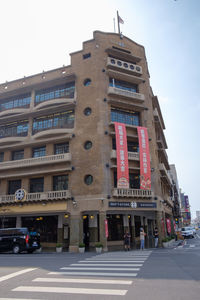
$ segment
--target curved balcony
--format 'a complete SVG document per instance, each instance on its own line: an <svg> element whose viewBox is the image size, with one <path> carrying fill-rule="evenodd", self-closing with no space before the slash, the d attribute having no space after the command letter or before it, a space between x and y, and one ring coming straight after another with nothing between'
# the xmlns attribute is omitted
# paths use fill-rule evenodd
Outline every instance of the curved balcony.
<svg viewBox="0 0 200 300"><path fill-rule="evenodd" d="M55 98L55 99L42 102L34 107L33 110L39 110L43 108L55 106L65 104L75 104L75 98L69 98L65 97L63 98Z"/></svg>
<svg viewBox="0 0 200 300"><path fill-rule="evenodd" d="M73 133L74 128L51 128L51 129L40 131L38 132L33 135L32 136L33 140L34 139L46 138L60 135L68 134L69 133Z"/></svg>
<svg viewBox="0 0 200 300"><path fill-rule="evenodd" d="M0 163L0 170L6 170L20 168L35 167L33 166L53 164L63 162L70 162L71 160L71 153L62 153L64 154L59 154L55 155L45 156L34 158L24 159L13 161L8 161Z"/></svg>
<svg viewBox="0 0 200 300"><path fill-rule="evenodd" d="M128 152L128 159L131 160L135 160L139 161L139 153L137 152ZM116 159L117 157L116 150L111 150L111 159Z"/></svg>
<svg viewBox="0 0 200 300"><path fill-rule="evenodd" d="M120 88L115 87L111 86L109 86L108 91L108 95L112 95L128 99L134 100L138 102L143 103L145 99L144 95L139 93L134 92Z"/></svg>
<svg viewBox="0 0 200 300"><path fill-rule="evenodd" d="M16 115L21 114L27 113L29 110L29 108L11 108L13 109L5 110L0 112L0 117L4 117Z"/></svg>
<svg viewBox="0 0 200 300"><path fill-rule="evenodd" d="M71 194L69 190L64 190L60 191L53 191L37 193L28 193L26 194L25 199L20 201L15 199L15 195L0 195L0 204L13 203L32 202L43 201L47 201L52 200L50 201L61 200L66 200L71 198Z"/></svg>
<svg viewBox="0 0 200 300"><path fill-rule="evenodd" d="M27 138L27 135L26 137L20 136L15 136L11 137L4 137L0 138L0 146L3 145L9 144L9 145L13 144L20 143L24 142Z"/></svg>

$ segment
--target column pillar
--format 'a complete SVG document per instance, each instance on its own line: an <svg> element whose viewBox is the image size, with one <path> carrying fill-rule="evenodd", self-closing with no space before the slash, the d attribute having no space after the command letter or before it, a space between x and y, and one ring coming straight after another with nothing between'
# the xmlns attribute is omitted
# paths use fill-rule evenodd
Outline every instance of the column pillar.
<svg viewBox="0 0 200 300"><path fill-rule="evenodd" d="M104 244L103 245L103 249L104 251L108 251L107 244L107 238L105 232L105 224L106 216L106 212L100 212L99 215L99 227L100 239L100 243Z"/></svg>
<svg viewBox="0 0 200 300"><path fill-rule="evenodd" d="M132 247L135 248L136 248L135 233L135 222L134 215L131 215L131 232L130 232L132 240Z"/></svg>
<svg viewBox="0 0 200 300"><path fill-rule="evenodd" d="M63 215L61 214L59 215L58 216L58 221L57 236L57 243L63 243Z"/></svg>
<svg viewBox="0 0 200 300"><path fill-rule="evenodd" d="M163 228L161 227L163 227L162 222L162 218L165 225L165 218L164 220L163 215L161 211L156 211L156 226L158 229L159 236L159 240L158 243L161 248L162 244L162 239L164 238L165 234L165 232L163 232Z"/></svg>
<svg viewBox="0 0 200 300"><path fill-rule="evenodd" d="M83 221L80 213L76 215L71 215L70 220L70 237L69 252L78 252L79 244L81 242L83 242Z"/></svg>
<svg viewBox="0 0 200 300"><path fill-rule="evenodd" d="M21 216L17 216L16 219L16 228L22 227Z"/></svg>

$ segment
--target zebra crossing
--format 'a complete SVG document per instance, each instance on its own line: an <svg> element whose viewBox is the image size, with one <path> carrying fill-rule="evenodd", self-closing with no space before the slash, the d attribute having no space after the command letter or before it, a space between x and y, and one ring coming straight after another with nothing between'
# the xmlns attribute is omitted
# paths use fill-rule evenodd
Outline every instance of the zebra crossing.
<svg viewBox="0 0 200 300"><path fill-rule="evenodd" d="M89 258L85 258L84 260L80 260L76 263L73 263L67 266L63 266L54 272L48 272L45 277L37 277L32 280L32 284L27 286L21 285L12 290L15 294L17 296L16 292L21 292L28 293L32 298L34 293L48 296L48 293L54 293L59 299L59 295L74 294L90 295L125 296L128 291L128 287L132 285L140 270L148 259L152 251L133 251L125 252L119 251L121 252L112 252L95 255Z"/></svg>

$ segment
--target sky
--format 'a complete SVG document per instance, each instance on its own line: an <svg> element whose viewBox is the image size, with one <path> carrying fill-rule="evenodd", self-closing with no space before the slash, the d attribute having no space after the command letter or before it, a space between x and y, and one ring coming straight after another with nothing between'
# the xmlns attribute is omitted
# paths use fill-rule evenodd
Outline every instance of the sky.
<svg viewBox="0 0 200 300"><path fill-rule="evenodd" d="M145 47L150 75L150 81L154 94L158 96L166 128L165 133L168 146L167 152L170 164L175 164L178 176L179 186L185 194L189 196L192 214L195 218L195 211L200 209L199 177L200 161L199 155L200 143L200 103L199 99L200 91L200 0L103 0L99 1L91 0L0 0L0 26L1 30L0 51L0 84L17 79L61 67L70 64L70 53L77 51L82 49L82 42L93 38L93 31L98 30L108 32L114 32L114 18L116 23L116 11L125 22L121 27L122 34L126 36Z"/></svg>

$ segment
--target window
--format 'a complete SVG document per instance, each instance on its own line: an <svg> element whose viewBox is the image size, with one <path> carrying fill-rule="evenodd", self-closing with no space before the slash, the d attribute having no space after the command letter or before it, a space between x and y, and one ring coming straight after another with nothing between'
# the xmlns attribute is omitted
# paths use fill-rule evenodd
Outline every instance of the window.
<svg viewBox="0 0 200 300"><path fill-rule="evenodd" d="M87 78L88 79L85 79L83 84L85 85L83 86L89 86L91 83L91 79Z"/></svg>
<svg viewBox="0 0 200 300"><path fill-rule="evenodd" d="M21 180L12 180L8 182L8 194L10 195L15 194L15 192L19 189L21 189Z"/></svg>
<svg viewBox="0 0 200 300"><path fill-rule="evenodd" d="M131 83L119 80L112 78L110 78L109 81L109 86L114 87L125 90L132 92L134 92L138 93L138 85Z"/></svg>
<svg viewBox="0 0 200 300"><path fill-rule="evenodd" d="M54 176L53 179L53 190L56 191L67 190L68 188L68 175L62 175L58 176Z"/></svg>
<svg viewBox="0 0 200 300"><path fill-rule="evenodd" d="M10 98L3 101L4 102L0 104L0 111L2 111L16 108L23 107L29 107L30 105L31 99L31 95L29 94L24 94L26 95L21 95Z"/></svg>
<svg viewBox="0 0 200 300"><path fill-rule="evenodd" d="M90 107L86 107L88 108L85 108L84 113L87 117L88 116L90 115L92 111Z"/></svg>
<svg viewBox="0 0 200 300"><path fill-rule="evenodd" d="M46 154L46 146L41 147L35 148L32 150L32 156L33 158L45 156Z"/></svg>
<svg viewBox="0 0 200 300"><path fill-rule="evenodd" d="M3 162L4 160L4 152L1 152L0 155L0 162Z"/></svg>
<svg viewBox="0 0 200 300"><path fill-rule="evenodd" d="M129 173L129 188L132 189L140 189L140 178L139 174L131 173ZM114 187L117 188L117 172L114 172Z"/></svg>
<svg viewBox="0 0 200 300"><path fill-rule="evenodd" d="M24 150L20 150L18 151L13 151L12 154L12 160L19 160L24 159Z"/></svg>
<svg viewBox="0 0 200 300"><path fill-rule="evenodd" d="M111 109L111 121L113 122L117 122L131 125L135 126L139 126L139 114L138 112L134 112L126 111L115 109Z"/></svg>
<svg viewBox="0 0 200 300"><path fill-rule="evenodd" d="M54 154L58 154L69 153L69 144L67 141L66 143L56 144L54 146Z"/></svg>
<svg viewBox="0 0 200 300"><path fill-rule="evenodd" d="M30 193L32 193L43 192L44 184L44 179L43 177L41 178L34 178L30 179Z"/></svg>
<svg viewBox="0 0 200 300"><path fill-rule="evenodd" d="M74 111L66 111L68 112L63 112L51 115L41 117L33 119L33 134L37 133L38 132L55 128L73 128L74 126Z"/></svg>
<svg viewBox="0 0 200 300"><path fill-rule="evenodd" d="M85 184L90 185L92 184L93 180L93 176L91 175L86 175L84 179Z"/></svg>
<svg viewBox="0 0 200 300"><path fill-rule="evenodd" d="M90 141L86 141L84 145L84 147L87 151L88 150L92 148L92 142Z"/></svg>
<svg viewBox="0 0 200 300"><path fill-rule="evenodd" d="M128 152L139 152L139 146L137 142L129 141L127 141L127 148ZM112 149L115 150L116 150L116 140L114 137L112 140Z"/></svg>
<svg viewBox="0 0 200 300"><path fill-rule="evenodd" d="M35 103L36 105L42 102L47 101L53 99L65 97L69 98L73 98L74 96L75 86L75 82L71 82L63 85L57 86L37 91L35 97Z"/></svg>
<svg viewBox="0 0 200 300"><path fill-rule="evenodd" d="M28 131L29 125L27 119L26 121L16 122L2 126L0 128L0 138L13 137L27 136L28 135Z"/></svg>
<svg viewBox="0 0 200 300"><path fill-rule="evenodd" d="M88 53L83 55L83 59L87 59L91 57L91 53Z"/></svg>

